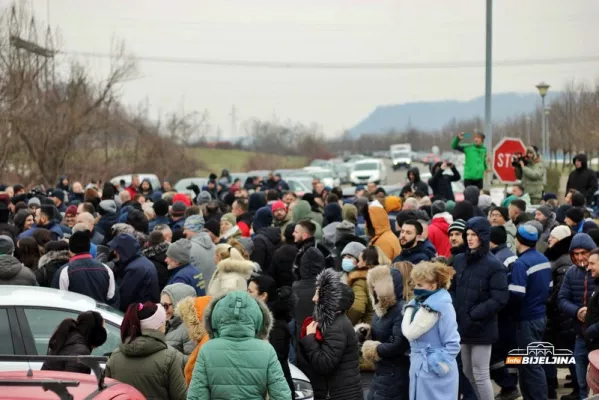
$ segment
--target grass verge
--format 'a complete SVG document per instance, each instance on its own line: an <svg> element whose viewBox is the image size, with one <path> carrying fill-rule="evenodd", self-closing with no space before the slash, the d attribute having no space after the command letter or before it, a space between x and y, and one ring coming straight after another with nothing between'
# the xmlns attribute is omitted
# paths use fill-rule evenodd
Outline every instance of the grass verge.
<svg viewBox="0 0 599 400"><path fill-rule="evenodd" d="M202 162L210 170L205 170L201 169L195 172L200 176L206 176L212 172L219 174L225 168L232 172L248 172L248 166L252 166L252 169L271 169L273 165L280 169L287 169L301 168L307 165L309 161L306 157L290 156L285 156L262 153L233 149L189 148L191 155Z"/></svg>

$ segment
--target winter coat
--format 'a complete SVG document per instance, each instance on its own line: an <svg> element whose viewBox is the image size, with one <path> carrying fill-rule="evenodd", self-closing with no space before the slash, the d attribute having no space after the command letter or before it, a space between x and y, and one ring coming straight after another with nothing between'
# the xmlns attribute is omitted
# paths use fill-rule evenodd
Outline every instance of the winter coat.
<svg viewBox="0 0 599 400"><path fill-rule="evenodd" d="M254 248L250 257L251 261L258 263L263 271L270 271L271 266L274 255L281 242L281 230L276 227L267 227L260 230L257 235L253 238Z"/></svg>
<svg viewBox="0 0 599 400"><path fill-rule="evenodd" d="M196 346L195 342L189 338L188 331L180 316L175 312L172 318L166 322L166 343L174 348L183 354L184 354L184 361L187 362L187 356L193 351ZM175 310L180 301L188 297L195 298L196 292L194 288L188 285L181 283L169 284L163 289L162 294L166 294L171 300L173 310Z"/></svg>
<svg viewBox="0 0 599 400"><path fill-rule="evenodd" d="M428 227L428 238L435 248L438 255L440 256L449 257L451 246L449 240L448 232L449 226L453 221L451 214L445 212L434 216Z"/></svg>
<svg viewBox="0 0 599 400"><path fill-rule="evenodd" d="M339 400L363 400L359 364L359 349L357 339L352 325L345 313L351 306L354 299L353 293L349 287L340 282L339 274L331 269L326 269L317 276L316 285L319 289L319 301L314 307L314 318L322 335L322 340L317 342L316 335L306 335L300 340L298 355L298 365L307 375L311 382L316 400L332 399Z"/></svg>
<svg viewBox="0 0 599 400"><path fill-rule="evenodd" d="M48 348L48 355L61 356L87 356L91 355L91 348L81 333L76 329L71 329L68 333L63 345L58 351L51 354ZM43 363L41 370L45 370L69 372L88 374L91 372L90 368L74 360L70 361L61 361L51 360Z"/></svg>
<svg viewBox="0 0 599 400"><path fill-rule="evenodd" d="M264 303L253 299L247 292L233 291L221 297L213 298L205 311L205 327L211 339L204 345L197 359L187 397L189 400L210 399L245 399L249 400L266 399L267 393L270 400L291 400L291 391L286 381L274 348L266 340L272 327L272 316Z"/></svg>
<svg viewBox="0 0 599 400"><path fill-rule="evenodd" d="M491 253L507 268L514 262L519 258L507 247L507 244L502 244L492 249L491 248Z"/></svg>
<svg viewBox="0 0 599 400"><path fill-rule="evenodd" d="M115 276L119 288L120 300L120 309L125 312L130 303L143 303L147 301L158 303L160 291L158 285L158 276L155 268L151 261L141 254L141 248L136 238L129 234L121 234L112 240L110 248L118 253L120 258L115 268Z"/></svg>
<svg viewBox="0 0 599 400"><path fill-rule="evenodd" d="M456 311L460 336L463 344L492 344L498 340L498 321L497 316L500 310L507 304L509 295L507 284L506 267L489 251L490 235L490 225L484 217L474 217L468 221L463 234L464 242L467 243L466 235L468 230L472 230L479 236L481 243L480 247L473 252L468 249L467 252L456 256L453 265L456 272L450 290Z"/></svg>
<svg viewBox="0 0 599 400"><path fill-rule="evenodd" d="M423 399L453 400L458 398L459 374L456 358L460 350L460 336L458 332L458 325L450 294L443 288L428 296L416 312L414 307L416 302L413 298L406 308L402 326L403 333L410 342L410 400Z"/></svg>
<svg viewBox="0 0 599 400"><path fill-rule="evenodd" d="M531 202L538 205L542 199L544 188L544 184L543 182L545 174L545 169L542 161L539 158L539 160L528 165L515 168L517 179L520 179L522 184L531 198Z"/></svg>
<svg viewBox="0 0 599 400"><path fill-rule="evenodd" d="M66 249L61 251L51 251L43 255L38 262L38 268L35 273L40 286L47 287L51 287L54 275L60 268L69 262L70 258L70 252Z"/></svg>
<svg viewBox="0 0 599 400"><path fill-rule="evenodd" d="M291 298L286 301L280 299L267 304L268 308L272 314L274 322L268 337L268 340L275 350L286 381L289 387L294 400L295 398L295 392L294 385L289 365L289 359L290 347L294 340L288 324L292 321L292 315L295 299Z"/></svg>
<svg viewBox="0 0 599 400"><path fill-rule="evenodd" d="M354 326L360 323L371 324L374 311L368 287L367 278L369 270L367 269L356 269L348 273L343 273L342 278L343 282L347 284L352 290L354 294L354 302L346 314Z"/></svg>
<svg viewBox="0 0 599 400"><path fill-rule="evenodd" d="M309 220L316 225L316 232L313 236L318 240L323 240L322 221L322 215L320 215L321 222L320 223L314 218L316 213L312 213L310 204L305 200L298 201L293 209L293 222L297 223L298 221L303 220Z"/></svg>
<svg viewBox="0 0 599 400"><path fill-rule="evenodd" d="M205 283L208 286L216 269L216 265L214 263L214 256L215 246L207 232L201 232L190 239L192 245L190 254L192 264L194 265L202 272Z"/></svg>
<svg viewBox="0 0 599 400"><path fill-rule="evenodd" d="M394 259L401 253L401 247L398 239L392 232L388 215L382 207L376 206L371 206L367 208L374 231L374 237L371 238L369 244L377 246L381 249L390 260Z"/></svg>
<svg viewBox="0 0 599 400"><path fill-rule="evenodd" d="M354 242L358 242L366 246L368 245L368 242L362 238L353 234L347 234L343 233L345 234L339 235L338 233L334 249L335 257L335 270L341 270L341 266L342 258L341 253L347 244Z"/></svg>
<svg viewBox="0 0 599 400"><path fill-rule="evenodd" d="M111 355L106 365L105 372L106 376L130 385L140 391L148 400L153 399L158 400L168 399L173 400L186 399L187 391L182 369L183 363L183 358L180 352L167 345L165 335L159 331L151 330L142 330L142 334L132 341L128 339L125 343L121 343L117 349Z"/></svg>
<svg viewBox="0 0 599 400"><path fill-rule="evenodd" d="M189 355L184 371L185 379L187 386L189 386L198 355L203 345L210 339L205 329L204 320L204 311L211 300L211 296L203 296L201 297L188 297L181 300L178 304L175 310L175 314L180 316L187 330L189 339L193 342L195 347Z"/></svg>
<svg viewBox="0 0 599 400"><path fill-rule="evenodd" d="M294 280L293 275L293 264L298 251L297 246L293 243L289 244L285 243L275 251L270 268L268 271L268 275L274 279L277 284L277 287L288 286L292 286Z"/></svg>
<svg viewBox="0 0 599 400"><path fill-rule="evenodd" d="M16 258L11 255L3 254L0 257L0 285L11 285L34 286L39 286L35 274L30 269L26 267Z"/></svg>
<svg viewBox="0 0 599 400"><path fill-rule="evenodd" d="M368 274L368 284L373 306L376 312L372 320L371 333L371 340L365 341L362 347L362 354L366 360L375 361L375 373L370 385L368 399L379 400L408 399L409 393L409 371L410 367L409 356L410 344L402 333L403 305L403 278L399 270L384 266L379 266L370 270Z"/></svg>
<svg viewBox="0 0 599 400"><path fill-rule="evenodd" d="M578 320L577 315L578 310L586 305L595 288L595 283L590 271L585 268L574 265L568 269L558 295L558 309L573 319L574 323L574 329L577 335L582 333L582 323ZM570 256L575 249L585 249L591 252L596 246L588 234L580 233L574 236L570 245Z"/></svg>
<svg viewBox="0 0 599 400"><path fill-rule="evenodd" d="M594 194L598 188L598 181L596 172L588 168L588 160L586 154L580 154L574 157L573 161L574 165L578 159L582 162L581 168L577 168L573 171L569 175L566 187L566 193L571 189L575 189L583 194L587 200L587 204L592 204Z"/></svg>
<svg viewBox="0 0 599 400"><path fill-rule="evenodd" d="M112 231L112 226L118 223L119 217L117 213L108 212L100 217L94 229L104 236L103 244L108 243L113 238Z"/></svg>
<svg viewBox="0 0 599 400"><path fill-rule="evenodd" d="M305 252L298 270L299 279L293 282L292 289L297 298L297 302L293 314L296 325L296 334L299 339L301 327L304 320L313 313L314 305L312 299L315 293L316 285L316 279L319 273L324 270L324 259L321 253L314 247L311 247Z"/></svg>
<svg viewBox="0 0 599 400"><path fill-rule="evenodd" d="M455 137L451 143L451 148L465 154L464 174L463 177L466 180L477 180L484 179L484 175L487 169L487 150L483 145L479 146L473 143L465 144L460 144L460 137Z"/></svg>
<svg viewBox="0 0 599 400"><path fill-rule="evenodd" d="M324 258L325 268L334 268L336 263L335 255L331 251L330 249L321 242L320 242L314 237L305 240L301 243L294 261L294 274L297 275L300 264L301 266L302 259L307 250L313 247L315 247L320 251Z"/></svg>
<svg viewBox="0 0 599 400"><path fill-rule="evenodd" d="M276 218L273 218L273 225L274 227L278 227L281 231L281 232L285 232L285 230L288 225L293 222L293 211L288 211L285 217L282 221L277 220Z"/></svg>
<svg viewBox="0 0 599 400"><path fill-rule="evenodd" d="M49 230L53 241L60 240L65 236L59 224L55 221L51 221L45 226L40 226L35 224L28 230L21 233L18 238L19 240L25 237L32 237L34 232L38 229L42 228Z"/></svg>
<svg viewBox="0 0 599 400"><path fill-rule="evenodd" d="M158 278L159 289L162 290L167 284L169 280L170 274L168 267L166 263L166 251L168 250L169 244L165 242L152 246L143 249L142 254L152 262L156 270Z"/></svg>
<svg viewBox="0 0 599 400"><path fill-rule="evenodd" d="M441 200L446 201L450 200L455 201L455 199L451 183L456 182L461 180L461 176L455 165L452 165L451 170L454 175L446 175L441 168L442 163L438 161L431 169L432 176L429 180L428 183L432 190L436 200Z"/></svg>
<svg viewBox="0 0 599 400"><path fill-rule="evenodd" d="M595 288L587 304L587 311L583 328L583 332L587 350L589 352L599 349L599 278L595 278Z"/></svg>
<svg viewBox="0 0 599 400"><path fill-rule="evenodd" d="M572 261L570 256L569 249L573 236L568 236L546 250L545 255L550 261L552 270L553 288L547 304L547 320L545 336L548 341L558 348L569 348L574 341L575 336L574 325L574 319L570 316L559 310L558 303L558 296L564 281L566 273L572 266Z"/></svg>
<svg viewBox="0 0 599 400"><path fill-rule="evenodd" d="M401 196L408 192L421 192L428 196L429 193L429 188L427 184L421 180L420 176L420 172L418 168L410 168L407 173L408 183L402 188L401 192ZM409 176L411 173L414 174L414 181L409 181Z"/></svg>
<svg viewBox="0 0 599 400"><path fill-rule="evenodd" d="M340 222L334 222L327 224L323 229L323 236L325 244L329 246L334 246L337 234L337 227L342 223Z"/></svg>
<svg viewBox="0 0 599 400"><path fill-rule="evenodd" d="M170 269L171 275L167 285L171 285L177 283L182 283L192 287L195 291L197 296L202 296L206 295L206 287L204 279L201 271L197 267L192 264L188 264L182 265L171 270Z"/></svg>
<svg viewBox="0 0 599 400"><path fill-rule="evenodd" d="M417 241L415 246L411 248L404 247L399 255L394 259L393 258L393 263L398 262L406 261L411 263L415 265L423 261L427 261L431 260L431 252L426 248L426 244L421 241Z"/></svg>
<svg viewBox="0 0 599 400"><path fill-rule="evenodd" d="M244 260L234 260L230 258L221 261L218 263L217 268L209 285L208 286L208 295L213 296L217 296L227 291L247 289L247 282L255 271L255 265L253 262Z"/></svg>

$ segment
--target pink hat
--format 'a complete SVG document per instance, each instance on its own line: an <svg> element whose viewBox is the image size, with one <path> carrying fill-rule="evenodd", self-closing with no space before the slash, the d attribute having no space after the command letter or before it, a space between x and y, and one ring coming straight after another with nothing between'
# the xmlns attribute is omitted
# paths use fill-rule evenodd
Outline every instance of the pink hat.
<svg viewBox="0 0 599 400"><path fill-rule="evenodd" d="M287 205L283 202L279 200L279 201L274 202L272 205L272 212L274 212L282 209L287 210Z"/></svg>

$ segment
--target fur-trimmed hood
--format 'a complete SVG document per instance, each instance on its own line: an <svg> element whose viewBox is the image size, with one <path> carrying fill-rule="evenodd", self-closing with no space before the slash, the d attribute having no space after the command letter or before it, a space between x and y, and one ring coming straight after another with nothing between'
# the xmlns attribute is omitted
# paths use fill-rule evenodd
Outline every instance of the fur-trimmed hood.
<svg viewBox="0 0 599 400"><path fill-rule="evenodd" d="M38 264L38 268L42 268L52 263L58 262L62 262L65 264L69 262L70 258L70 252L67 250L61 250L59 251L51 251L45 254L39 259Z"/></svg>
<svg viewBox="0 0 599 400"><path fill-rule="evenodd" d="M400 271L385 265L380 265L369 270L367 279L369 294L375 313L380 317L384 316L387 312L399 302L402 302L403 290L403 278Z"/></svg>
<svg viewBox="0 0 599 400"><path fill-rule="evenodd" d="M188 297L181 300L176 307L175 314L180 316L187 328L189 338L198 342L199 342L203 339L207 332L204 325L204 313L211 300L211 296L203 296L199 297Z"/></svg>
<svg viewBox="0 0 599 400"><path fill-rule="evenodd" d="M148 247L142 250L142 254L147 258L151 258L155 257L159 255L164 255L168 249L169 245L169 243L165 242L163 242L156 245Z"/></svg>
<svg viewBox="0 0 599 400"><path fill-rule="evenodd" d="M316 278L316 286L318 289L318 303L314 305L313 318L319 325L320 331L325 332L339 314L343 313L349 309L354 301L354 295L352 289L341 281L341 274L329 268L322 271Z"/></svg>
<svg viewBox="0 0 599 400"><path fill-rule="evenodd" d="M272 328L273 322L273 318L267 306L262 301L254 299L245 291L232 291L219 296L213 297L207 307L204 313L204 324L206 331L211 339L216 338L228 338L241 339L248 338L267 339Z"/></svg>
<svg viewBox="0 0 599 400"><path fill-rule="evenodd" d="M255 269L254 262L243 260L226 259L219 262L213 275L208 288L208 295L213 296L219 296L227 293L231 291L247 290L247 283Z"/></svg>

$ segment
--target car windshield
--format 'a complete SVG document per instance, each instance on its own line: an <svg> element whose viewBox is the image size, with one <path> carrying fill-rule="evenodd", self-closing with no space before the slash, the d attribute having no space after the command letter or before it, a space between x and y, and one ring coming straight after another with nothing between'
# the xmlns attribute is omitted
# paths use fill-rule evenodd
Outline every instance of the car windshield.
<svg viewBox="0 0 599 400"><path fill-rule="evenodd" d="M406 152L401 151L399 152L393 152L393 157L398 158L405 157L409 157L410 155L410 153L406 151Z"/></svg>
<svg viewBox="0 0 599 400"><path fill-rule="evenodd" d="M311 173L314 175L314 176L320 179L333 178L333 175L331 171L319 171Z"/></svg>
<svg viewBox="0 0 599 400"><path fill-rule="evenodd" d="M355 165L354 170L357 171L364 171L377 170L378 168L378 164L376 163L359 163Z"/></svg>

